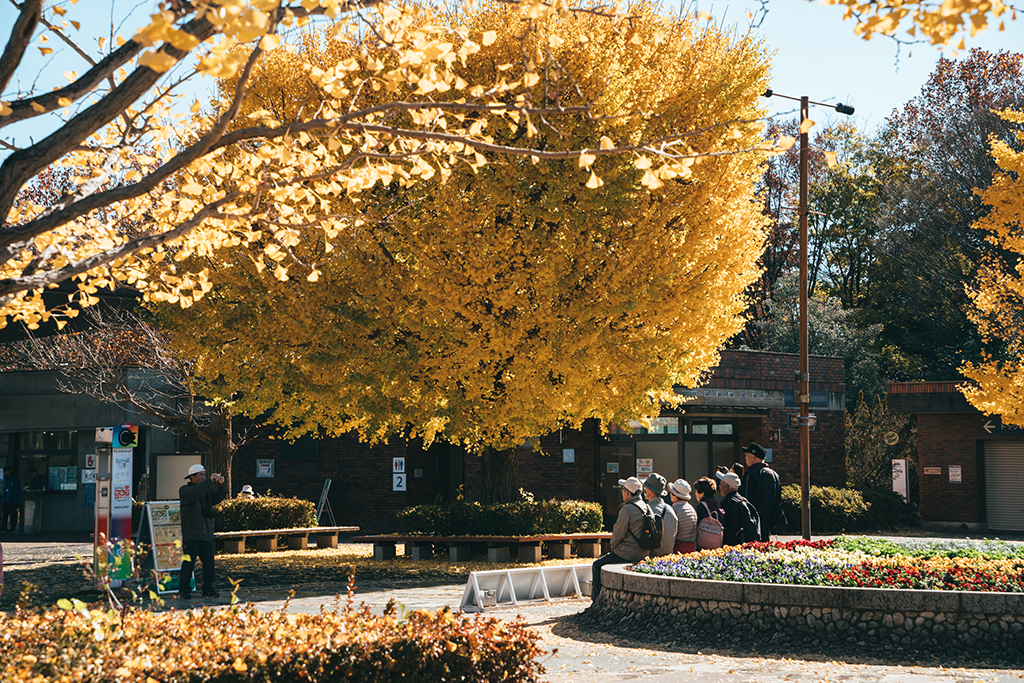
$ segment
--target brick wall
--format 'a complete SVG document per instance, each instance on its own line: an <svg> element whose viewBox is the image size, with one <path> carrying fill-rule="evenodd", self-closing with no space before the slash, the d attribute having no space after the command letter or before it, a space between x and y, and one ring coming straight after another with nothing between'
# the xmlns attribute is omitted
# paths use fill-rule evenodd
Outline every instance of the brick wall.
<svg viewBox="0 0 1024 683"><path fill-rule="evenodd" d="M520 487L533 494L536 499L573 499L596 500L596 465L598 438L598 424L596 420L587 420L581 430L564 429L540 438L541 452L525 449L520 450L518 473ZM466 457L465 476L465 493L468 500L481 500L482 460L471 454ZM565 449L574 449L574 463L564 463L563 453Z"/></svg>
<svg viewBox="0 0 1024 683"><path fill-rule="evenodd" d="M984 480L981 470L984 459L981 442L986 435L981 427L983 420L980 413L918 414L918 477L921 518L925 521L970 523L984 522L986 518ZM956 484L949 481L949 465L960 465L962 473L962 483ZM940 474L924 474L925 467L940 468Z"/></svg>

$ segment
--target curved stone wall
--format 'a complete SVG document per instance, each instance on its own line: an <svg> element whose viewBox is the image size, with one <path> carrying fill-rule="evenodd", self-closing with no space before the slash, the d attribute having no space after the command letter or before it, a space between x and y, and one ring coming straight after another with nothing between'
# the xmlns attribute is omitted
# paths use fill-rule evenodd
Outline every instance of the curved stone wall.
<svg viewBox="0 0 1024 683"><path fill-rule="evenodd" d="M1024 594L824 587L712 581L648 575L628 571L622 566L605 566L602 575L603 590L587 614L590 625L656 639L702 643L762 645L767 649L803 649L819 652L836 651L866 655L924 653L1013 662L1024 662Z"/></svg>

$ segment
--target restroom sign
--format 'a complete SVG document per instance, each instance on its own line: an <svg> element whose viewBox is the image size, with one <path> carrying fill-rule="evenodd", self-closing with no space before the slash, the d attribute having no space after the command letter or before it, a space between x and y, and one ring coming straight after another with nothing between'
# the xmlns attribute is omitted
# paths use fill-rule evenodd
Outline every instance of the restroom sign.
<svg viewBox="0 0 1024 683"><path fill-rule="evenodd" d="M393 457L393 473L398 474L405 473L406 469L405 462L406 459L403 457Z"/></svg>

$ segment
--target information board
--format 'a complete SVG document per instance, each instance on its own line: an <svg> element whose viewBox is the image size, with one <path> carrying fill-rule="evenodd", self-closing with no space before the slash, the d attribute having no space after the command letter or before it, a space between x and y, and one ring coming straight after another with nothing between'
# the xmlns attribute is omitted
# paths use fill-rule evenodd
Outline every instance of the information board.
<svg viewBox="0 0 1024 683"><path fill-rule="evenodd" d="M183 549L181 541L180 501L157 501L146 503L136 541L138 546L151 548L143 564L144 569L155 570L159 573L169 575L160 579L161 593L173 592L178 590L178 576L182 562Z"/></svg>
<svg viewBox="0 0 1024 683"><path fill-rule="evenodd" d="M139 543L152 544L154 552L154 568L159 571L180 570L183 552L181 542L180 502L176 501L147 502L140 530ZM144 534L149 536L144 539Z"/></svg>

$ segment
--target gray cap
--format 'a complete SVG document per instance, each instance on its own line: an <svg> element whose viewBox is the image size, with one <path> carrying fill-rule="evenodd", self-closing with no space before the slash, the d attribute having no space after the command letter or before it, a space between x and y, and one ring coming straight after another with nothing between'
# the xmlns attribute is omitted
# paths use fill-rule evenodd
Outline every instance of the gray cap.
<svg viewBox="0 0 1024 683"><path fill-rule="evenodd" d="M658 495L660 495L665 491L667 482L665 478L659 474L653 473L644 481L644 487L649 490Z"/></svg>

